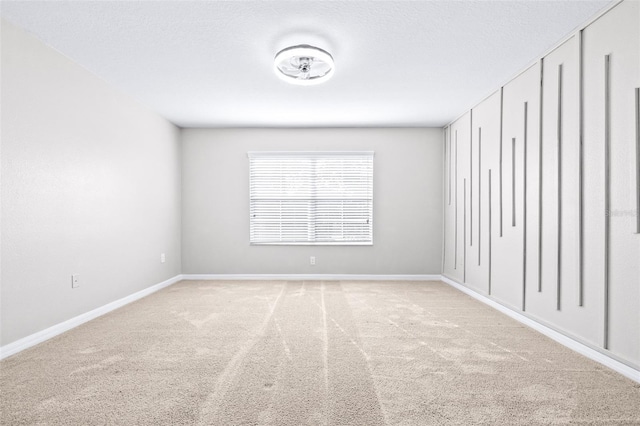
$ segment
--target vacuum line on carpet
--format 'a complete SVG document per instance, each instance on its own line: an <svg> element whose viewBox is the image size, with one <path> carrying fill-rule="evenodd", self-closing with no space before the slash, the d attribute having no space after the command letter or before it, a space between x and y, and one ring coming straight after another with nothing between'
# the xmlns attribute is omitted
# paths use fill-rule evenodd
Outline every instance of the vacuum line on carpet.
<svg viewBox="0 0 640 426"><path fill-rule="evenodd" d="M214 391L208 397L204 404L199 417L199 424L211 424L211 420L217 413L226 394L236 378L247 355L263 336L264 332L271 321L272 321L275 310L285 291L286 286L284 283L281 290L273 304L269 304L269 309L260 325L248 339L244 345L240 348L229 362L217 380Z"/></svg>
<svg viewBox="0 0 640 426"><path fill-rule="evenodd" d="M323 325L322 341L323 357L324 391L325 389L325 411L324 409L325 416L324 421L327 425L330 417L328 409L329 407L328 401L329 401L328 356L328 337L327 316L325 300L325 286L324 282L321 282L321 306Z"/></svg>
<svg viewBox="0 0 640 426"><path fill-rule="evenodd" d="M292 357L290 349L287 343L279 323L276 317L274 317L274 323L277 331L281 339L285 353L287 357L291 362L292 358Z"/></svg>

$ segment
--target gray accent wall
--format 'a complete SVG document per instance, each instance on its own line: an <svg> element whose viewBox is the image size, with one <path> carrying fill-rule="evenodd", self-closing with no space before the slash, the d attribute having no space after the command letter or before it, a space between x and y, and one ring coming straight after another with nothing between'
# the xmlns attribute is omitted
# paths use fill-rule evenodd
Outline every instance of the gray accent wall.
<svg viewBox="0 0 640 426"><path fill-rule="evenodd" d="M638 201L640 197L640 116L636 94L640 85L640 2L627 0L618 4L568 39L466 114L445 128L447 145L457 140L458 155L445 176L445 188L451 183L458 197L445 204L445 243L444 274L466 286L635 368L640 368L640 235L638 231ZM479 153L478 127L482 127L482 157ZM486 178L490 172L492 177L491 186Z"/></svg>
<svg viewBox="0 0 640 426"><path fill-rule="evenodd" d="M179 129L24 31L2 20L1 52L2 68L1 140L2 223L1 274L1 345L5 345L180 274L180 154ZM72 289L71 274L80 274L80 287ZM160 253L165 253L166 263L160 261Z"/></svg>
<svg viewBox="0 0 640 426"><path fill-rule="evenodd" d="M441 269L443 137L442 129L424 129L182 129L182 192L183 202L182 257L183 273L190 274L439 274ZM249 186L248 151L340 151L375 150L374 174L373 246L250 246L249 241ZM310 265L309 256L316 256L316 266Z"/></svg>

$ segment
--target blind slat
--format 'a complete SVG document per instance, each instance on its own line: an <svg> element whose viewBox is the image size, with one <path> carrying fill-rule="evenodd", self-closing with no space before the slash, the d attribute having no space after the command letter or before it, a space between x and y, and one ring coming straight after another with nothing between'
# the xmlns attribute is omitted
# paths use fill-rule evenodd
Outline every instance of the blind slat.
<svg viewBox="0 0 640 426"><path fill-rule="evenodd" d="M291 152L285 153L271 152L249 153L250 173L250 242L255 244L372 244L373 178L373 152Z"/></svg>

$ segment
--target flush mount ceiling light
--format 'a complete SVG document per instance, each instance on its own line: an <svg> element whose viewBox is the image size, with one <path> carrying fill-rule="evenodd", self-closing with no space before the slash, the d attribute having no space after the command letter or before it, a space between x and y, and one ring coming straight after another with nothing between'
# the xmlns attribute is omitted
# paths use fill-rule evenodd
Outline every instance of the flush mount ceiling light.
<svg viewBox="0 0 640 426"><path fill-rule="evenodd" d="M307 45L299 45L286 48L277 53L274 60L274 70L277 76L288 83L300 85L312 85L322 83L330 79L334 72L335 68L332 56L327 52L319 48Z"/></svg>

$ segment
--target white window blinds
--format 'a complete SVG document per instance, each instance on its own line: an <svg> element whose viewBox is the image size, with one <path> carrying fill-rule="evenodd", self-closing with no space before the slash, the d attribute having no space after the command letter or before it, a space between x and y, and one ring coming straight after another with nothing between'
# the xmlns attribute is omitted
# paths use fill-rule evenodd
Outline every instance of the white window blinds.
<svg viewBox="0 0 640 426"><path fill-rule="evenodd" d="M255 244L269 244L372 245L373 179L373 152L249 152L250 174L250 243Z"/></svg>

